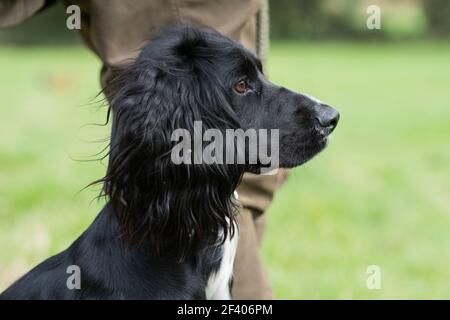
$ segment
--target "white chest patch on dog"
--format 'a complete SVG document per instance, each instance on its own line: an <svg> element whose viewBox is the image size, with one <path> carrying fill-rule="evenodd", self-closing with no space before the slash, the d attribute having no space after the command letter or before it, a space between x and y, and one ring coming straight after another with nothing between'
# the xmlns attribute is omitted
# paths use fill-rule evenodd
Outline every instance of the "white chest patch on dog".
<svg viewBox="0 0 450 320"><path fill-rule="evenodd" d="M227 300L231 299L230 288L230 283L233 273L233 268L236 252L238 240L238 233L237 228L233 238L228 237L224 243L222 250L223 250L223 254L219 269L209 277L207 285L206 290L206 298L209 300Z"/></svg>
<svg viewBox="0 0 450 320"><path fill-rule="evenodd" d="M219 269L209 277L206 289L206 299L211 300L231 300L231 291L230 284L233 274L234 267L234 263L238 242L239 235L237 226L235 223L235 232L233 237L228 236L223 245L222 249L223 251L222 258ZM236 191L235 193L236 200L238 197Z"/></svg>

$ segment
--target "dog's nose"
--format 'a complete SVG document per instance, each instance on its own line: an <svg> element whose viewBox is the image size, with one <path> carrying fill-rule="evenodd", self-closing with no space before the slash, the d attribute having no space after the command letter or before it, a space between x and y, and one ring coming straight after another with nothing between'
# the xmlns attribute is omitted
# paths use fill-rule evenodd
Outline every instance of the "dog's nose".
<svg viewBox="0 0 450 320"><path fill-rule="evenodd" d="M318 107L316 119L320 126L328 129L330 134L333 131L337 125L340 116L338 112L334 109L331 107L327 105L322 104Z"/></svg>

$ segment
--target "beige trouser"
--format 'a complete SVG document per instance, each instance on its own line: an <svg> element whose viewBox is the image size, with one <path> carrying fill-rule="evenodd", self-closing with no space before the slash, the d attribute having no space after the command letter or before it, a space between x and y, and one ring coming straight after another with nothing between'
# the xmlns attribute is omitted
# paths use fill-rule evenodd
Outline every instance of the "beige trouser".
<svg viewBox="0 0 450 320"><path fill-rule="evenodd" d="M97 54L104 63L102 71L102 84L107 81L112 67L122 64L128 60L137 56L141 47L162 26L182 22L213 27L220 32L239 41L251 50L255 51L256 39L256 15L261 6L261 0L78 0L64 2L68 4L78 4L81 9L81 34L87 46ZM243 208L237 219L240 231L240 235L236 260L233 293L233 299L273 299L273 291L262 260L261 251L261 242L267 220L263 213L271 203L274 192L287 177L287 171L280 170L279 175L261 176L246 174L238 191ZM16 24L31 16L44 5L44 0L30 0L10 1L0 0L0 26Z"/></svg>

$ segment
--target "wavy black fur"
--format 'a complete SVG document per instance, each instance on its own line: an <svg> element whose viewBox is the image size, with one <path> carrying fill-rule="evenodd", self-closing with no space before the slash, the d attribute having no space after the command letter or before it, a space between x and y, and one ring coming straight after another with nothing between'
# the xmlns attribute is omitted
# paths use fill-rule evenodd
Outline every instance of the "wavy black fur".
<svg viewBox="0 0 450 320"><path fill-rule="evenodd" d="M154 40L152 45L145 48L136 62L123 70L109 83L106 91L110 92L111 106L114 114L113 129L114 135L107 174L100 182L104 182L104 193L109 197L119 219L125 238L133 244L144 244L158 255L168 255L182 261L189 253L216 244L219 230L224 230L224 238L233 233L233 215L235 211L233 196L244 170L242 166L194 164L176 165L171 161L170 152L175 143L170 138L175 129L183 128L193 133L194 120L201 120L204 129L213 128L221 130L239 128L239 124L216 74L217 65L208 60L214 55L214 59L219 59L218 53L212 52L213 47L196 28L183 28L182 32L178 29L170 29Z"/></svg>

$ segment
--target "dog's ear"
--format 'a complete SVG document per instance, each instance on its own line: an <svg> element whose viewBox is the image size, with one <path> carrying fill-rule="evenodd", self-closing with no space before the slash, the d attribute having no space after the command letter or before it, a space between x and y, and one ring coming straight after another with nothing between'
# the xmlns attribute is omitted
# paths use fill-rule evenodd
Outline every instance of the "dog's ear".
<svg viewBox="0 0 450 320"><path fill-rule="evenodd" d="M124 236L132 244L145 245L156 254L174 257L181 261L193 251L217 243L220 234L226 237L229 232L233 233L233 216L235 209L233 201L233 193L242 175L242 170L236 166L215 163L211 164L194 163L194 151L190 156L191 161L183 163L175 163L171 156L174 147L179 141L172 141L172 135L176 129L182 129L190 133L192 138L196 135L194 121L202 121L203 129L214 128L223 132L228 128L236 128L236 121L233 117L219 86L209 79L207 73L211 70L197 69L194 73L191 64L197 62L183 58L184 64L179 65L177 56L160 61L142 58L118 74L111 82L108 90L110 103L113 113L113 124L109 164L106 176L101 180L104 184L104 192L109 198L117 216Z"/></svg>

